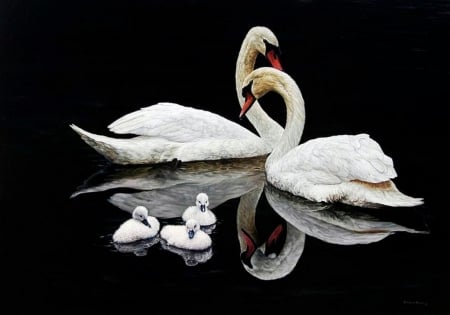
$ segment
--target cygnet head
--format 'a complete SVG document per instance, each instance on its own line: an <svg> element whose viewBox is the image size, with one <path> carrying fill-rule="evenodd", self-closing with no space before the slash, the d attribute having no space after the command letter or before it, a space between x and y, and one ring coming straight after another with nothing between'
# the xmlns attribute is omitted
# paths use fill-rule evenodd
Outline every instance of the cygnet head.
<svg viewBox="0 0 450 315"><path fill-rule="evenodd" d="M209 201L208 195L205 193L199 193L196 198L196 204L199 209L203 212L204 212L208 209Z"/></svg>
<svg viewBox="0 0 450 315"><path fill-rule="evenodd" d="M148 215L148 211L146 207L142 206L138 206L133 210L132 217L135 219L147 225L149 225L149 224L147 220Z"/></svg>
<svg viewBox="0 0 450 315"><path fill-rule="evenodd" d="M200 226L198 222L194 219L189 219L185 224L186 230L190 239L192 239L197 231L200 229Z"/></svg>
<svg viewBox="0 0 450 315"><path fill-rule="evenodd" d="M256 50L267 58L273 67L279 70L283 70L279 58L279 56L281 53L278 40L273 32L269 28L262 26L255 26L250 29L247 36L251 39L250 41Z"/></svg>

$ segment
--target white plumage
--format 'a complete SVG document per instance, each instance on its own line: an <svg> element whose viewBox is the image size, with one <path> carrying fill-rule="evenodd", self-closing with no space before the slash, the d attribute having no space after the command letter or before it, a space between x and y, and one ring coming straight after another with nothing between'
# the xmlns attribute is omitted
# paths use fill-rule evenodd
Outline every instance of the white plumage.
<svg viewBox="0 0 450 315"><path fill-rule="evenodd" d="M203 110L168 102L164 102L149 106L126 115L113 122L108 126L109 130L117 134L133 134L143 136L157 137L162 137L168 141L179 142L188 142L194 139L199 141L212 139L223 140L234 138L243 137L243 139L254 139L255 134L232 121L228 120L217 114Z"/></svg>
<svg viewBox="0 0 450 315"><path fill-rule="evenodd" d="M117 164L148 164L169 162L174 160L189 161L211 160L254 157L268 154L272 149L272 144L278 140L283 129L273 120L257 105L249 114L249 118L261 136L260 137L242 126L219 115L203 110L168 102L162 102L138 110L119 118L108 126L110 131L119 134L133 134L133 138L114 138L88 132L73 124L69 126L78 133L85 142L110 161ZM243 78L254 68L258 54L263 54L273 66L281 69L281 65L277 55L278 41L274 34L266 27L253 27L248 32L242 44L236 64L236 89L240 91ZM239 96L239 101L242 107L243 98Z"/></svg>
<svg viewBox="0 0 450 315"><path fill-rule="evenodd" d="M138 206L133 210L132 217L120 225L118 229L114 233L112 237L114 242L121 243L126 243L135 242L140 240L147 239L155 237L158 233L160 228L160 224L157 218L152 216L148 216L148 209L142 206Z"/></svg>
<svg viewBox="0 0 450 315"><path fill-rule="evenodd" d="M209 235L205 232L200 229L200 225L197 221L193 219L189 219L184 225L166 225L161 228L160 235L161 239L165 241L168 245L176 247L181 249L192 250L203 250L207 249L212 246L212 241Z"/></svg>
<svg viewBox="0 0 450 315"><path fill-rule="evenodd" d="M208 208L209 204L209 199L207 193L199 193L196 198L196 205L188 207L183 213L182 216L183 221L187 221L190 219L194 219L202 226L209 226L214 225L217 221L216 215Z"/></svg>
<svg viewBox="0 0 450 315"><path fill-rule="evenodd" d="M271 184L280 189L316 202L340 202L353 205L373 207L382 205L397 207L417 206L423 203L423 199L410 197L400 192L392 181L397 175L391 158L384 154L379 144L372 139L366 134L333 136L314 139L299 145L303 131L305 118L304 101L301 92L294 80L287 73L268 67L255 69L245 80L243 92L246 96L246 102L243 106L241 116L245 114L254 100L263 96L270 91L275 91L283 97L287 110L286 128L276 148L270 153L265 166L267 179Z"/></svg>

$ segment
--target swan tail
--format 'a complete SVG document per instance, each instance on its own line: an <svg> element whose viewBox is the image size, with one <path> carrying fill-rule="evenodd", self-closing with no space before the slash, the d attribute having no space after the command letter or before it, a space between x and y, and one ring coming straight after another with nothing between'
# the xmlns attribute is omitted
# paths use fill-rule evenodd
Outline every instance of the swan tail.
<svg viewBox="0 0 450 315"><path fill-rule="evenodd" d="M378 202L386 206L395 207L412 207L422 205L424 202L423 198L418 198L409 196L399 191L391 191L387 193L383 193L382 199Z"/></svg>
<svg viewBox="0 0 450 315"><path fill-rule="evenodd" d="M85 142L91 147L96 150L99 154L103 155L105 158L114 163L123 164L118 160L119 154L116 143L118 139L116 139L100 135L94 134L84 130L81 128L73 124L69 125L81 138Z"/></svg>
<svg viewBox="0 0 450 315"><path fill-rule="evenodd" d="M381 206L398 207L411 207L418 206L424 204L424 199L422 198L412 197L401 192L400 192L392 181L388 181L377 184L371 184L368 190L367 183L363 185L359 184L355 184L358 186L358 190L363 193L363 197L353 199L352 202L358 204L358 202L354 199L364 200L359 203L364 206L370 206L377 207ZM357 196L361 194L356 194Z"/></svg>
<svg viewBox="0 0 450 315"><path fill-rule="evenodd" d="M74 192L70 195L70 198L75 198L76 196L88 193L99 192L105 191L111 189L118 188L114 185L109 185L108 183L97 186L91 187L81 187L79 188Z"/></svg>
<svg viewBox="0 0 450 315"><path fill-rule="evenodd" d="M71 199L77 197L79 195L87 193L94 192L94 190L86 189L80 189L76 191L71 194L70 197Z"/></svg>

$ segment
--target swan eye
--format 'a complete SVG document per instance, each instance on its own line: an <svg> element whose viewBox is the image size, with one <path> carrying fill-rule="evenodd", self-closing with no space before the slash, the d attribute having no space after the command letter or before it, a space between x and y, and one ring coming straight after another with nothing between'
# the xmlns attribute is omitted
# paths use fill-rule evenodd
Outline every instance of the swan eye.
<svg viewBox="0 0 450 315"><path fill-rule="evenodd" d="M266 46L266 56L269 52L273 52L274 57L277 58L278 58L279 55L281 55L281 49L277 46L270 43L266 40L264 40L264 42Z"/></svg>
<svg viewBox="0 0 450 315"><path fill-rule="evenodd" d="M246 98L248 94L252 95L251 89L253 82L254 81L250 81L250 83L243 88L242 91L242 95L245 99Z"/></svg>

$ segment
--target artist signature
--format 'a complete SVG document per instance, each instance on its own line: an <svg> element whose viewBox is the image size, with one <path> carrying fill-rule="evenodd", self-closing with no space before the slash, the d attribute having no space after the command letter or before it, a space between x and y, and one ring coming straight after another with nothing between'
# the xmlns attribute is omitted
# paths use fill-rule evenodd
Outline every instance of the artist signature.
<svg viewBox="0 0 450 315"><path fill-rule="evenodd" d="M408 305L415 305L428 306L428 302L424 301L416 300L403 300L403 304Z"/></svg>

